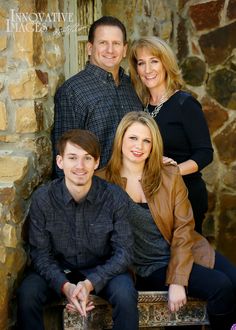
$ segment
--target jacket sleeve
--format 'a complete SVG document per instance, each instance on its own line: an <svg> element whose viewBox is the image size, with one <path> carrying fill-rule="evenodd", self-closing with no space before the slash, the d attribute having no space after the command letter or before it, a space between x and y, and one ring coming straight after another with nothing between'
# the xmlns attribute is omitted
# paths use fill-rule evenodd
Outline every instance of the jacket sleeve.
<svg viewBox="0 0 236 330"><path fill-rule="evenodd" d="M213 158L213 150L210 137L209 131L205 117L200 104L196 99L191 96L186 98L181 107L182 115L182 121L185 133L188 139L191 152L191 156L190 159L194 160L198 165L199 171L205 167L212 162Z"/></svg>
<svg viewBox="0 0 236 330"><path fill-rule="evenodd" d="M128 213L128 197L121 200L118 196L114 196L116 199L116 204L120 206L118 206L113 214L113 230L110 237L110 241L112 252L110 258L106 260L104 264L96 267L93 272L89 273L86 277L90 280L94 287L96 293L100 292L104 287L110 279L119 274L126 272L131 265L133 261L133 238L127 215ZM122 191L122 195L127 194Z"/></svg>
<svg viewBox="0 0 236 330"><path fill-rule="evenodd" d="M191 271L193 263L193 258L192 251L193 241L194 221L192 209L188 197L187 189L180 174L175 174L175 182L172 193L173 197L173 220L172 239L170 243L170 259L167 271L166 284L177 284L187 286L188 284L189 275Z"/></svg>
<svg viewBox="0 0 236 330"><path fill-rule="evenodd" d="M45 202L41 203L41 198L37 197L37 193L33 196L31 205L29 213L29 232L30 254L33 266L36 272L41 276L48 282L50 287L56 291L61 296L61 288L63 284L67 281L65 274L54 257L54 255L48 231L46 229L47 224L46 221L45 211L47 210L47 206Z"/></svg>

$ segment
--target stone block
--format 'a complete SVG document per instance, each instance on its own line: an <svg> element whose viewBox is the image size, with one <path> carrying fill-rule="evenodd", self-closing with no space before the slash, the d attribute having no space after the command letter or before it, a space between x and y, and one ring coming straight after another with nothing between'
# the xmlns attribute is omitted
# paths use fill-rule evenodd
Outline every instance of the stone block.
<svg viewBox="0 0 236 330"><path fill-rule="evenodd" d="M14 249L8 249L7 256L6 254L6 259L4 267L7 272L12 274L16 274L23 269L26 263L26 253L24 249L22 248L18 248Z"/></svg>
<svg viewBox="0 0 236 330"><path fill-rule="evenodd" d="M229 19L235 19L236 17L236 9L235 0L229 0L227 10L227 15Z"/></svg>
<svg viewBox="0 0 236 330"><path fill-rule="evenodd" d="M7 58L5 57L1 57L0 60L0 72L2 73L6 72L7 68Z"/></svg>
<svg viewBox="0 0 236 330"><path fill-rule="evenodd" d="M206 89L210 96L217 100L219 103L225 107L236 110L236 73L234 70L230 70L225 68L218 70L210 74L209 77L207 84Z"/></svg>
<svg viewBox="0 0 236 330"><path fill-rule="evenodd" d="M217 135L215 137L213 140L215 144L218 151L218 154L221 161L226 164L230 164L230 163L235 161L236 157L236 147L235 149L236 143L236 119L235 119L228 125Z"/></svg>
<svg viewBox="0 0 236 330"><path fill-rule="evenodd" d="M11 156L0 156L0 182L17 182L22 181L28 171L29 168L28 159L27 157L23 157L15 156L9 155Z"/></svg>
<svg viewBox="0 0 236 330"><path fill-rule="evenodd" d="M236 31L236 21L230 24L209 32L200 36L199 41L200 46L203 53L208 64L212 66L214 65L221 64L231 56L233 50L236 46L236 37L235 39Z"/></svg>
<svg viewBox="0 0 236 330"><path fill-rule="evenodd" d="M3 264L5 264L6 258L6 247L4 246L0 246L0 262Z"/></svg>
<svg viewBox="0 0 236 330"><path fill-rule="evenodd" d="M207 122L211 134L215 132L218 128L222 127L224 123L228 120L228 113L221 107L215 102L208 97L204 97L201 101L202 106Z"/></svg>
<svg viewBox="0 0 236 330"><path fill-rule="evenodd" d="M6 31L7 27L7 12L2 8L0 8L0 30L2 30Z"/></svg>
<svg viewBox="0 0 236 330"><path fill-rule="evenodd" d="M7 247L16 248L18 242L16 228L13 226L9 224L5 224L2 229L2 241L3 245Z"/></svg>
<svg viewBox="0 0 236 330"><path fill-rule="evenodd" d="M7 36L0 36L0 51L4 50L5 48L6 50L7 44Z"/></svg>
<svg viewBox="0 0 236 330"><path fill-rule="evenodd" d="M16 188L12 185L5 185L1 184L0 187L0 203L5 205L9 205L14 201L16 192L15 189Z"/></svg>
<svg viewBox="0 0 236 330"><path fill-rule="evenodd" d="M45 59L47 64L49 68L59 68L63 66L65 61L64 48L63 39L61 38L54 38L47 42L46 47L47 51L45 53Z"/></svg>
<svg viewBox="0 0 236 330"><path fill-rule="evenodd" d="M19 108L18 108L16 112L16 132L19 133L32 133L37 131L38 129L37 119L36 114L35 108L34 106L26 107L27 106Z"/></svg>
<svg viewBox="0 0 236 330"><path fill-rule="evenodd" d="M11 99L15 100L20 99L34 99L41 98L47 95L48 93L48 86L41 81L39 75L34 69L29 69L26 73L22 74L22 77L17 83L13 83L9 84L9 94L11 98Z"/></svg>
<svg viewBox="0 0 236 330"><path fill-rule="evenodd" d="M0 101L0 130L6 130L7 128L8 123L7 122L7 115L6 110L5 103L4 103Z"/></svg>
<svg viewBox="0 0 236 330"><path fill-rule="evenodd" d="M206 77L206 66L204 62L202 60L197 57L187 57L182 64L181 67L183 74L183 78L187 84L189 84L193 86L198 86L202 85Z"/></svg>
<svg viewBox="0 0 236 330"><path fill-rule="evenodd" d="M206 3L198 4L190 6L189 12L190 16L194 23L198 31L199 30L210 29L218 26L220 22L221 12L223 8L224 4L224 0L219 0L217 1L211 1ZM211 13L210 15L208 14Z"/></svg>
<svg viewBox="0 0 236 330"><path fill-rule="evenodd" d="M0 269L0 293L1 291L0 298L0 329L3 330L8 329L8 309L9 295L9 291L7 277L5 270Z"/></svg>
<svg viewBox="0 0 236 330"><path fill-rule="evenodd" d="M33 39L33 24L29 22L27 22L27 26L31 24L31 29L32 31L28 30L26 31L28 32L23 31L17 32L14 33L14 39L13 56L14 58L22 60L26 60L29 65L33 67L33 58L34 50Z"/></svg>

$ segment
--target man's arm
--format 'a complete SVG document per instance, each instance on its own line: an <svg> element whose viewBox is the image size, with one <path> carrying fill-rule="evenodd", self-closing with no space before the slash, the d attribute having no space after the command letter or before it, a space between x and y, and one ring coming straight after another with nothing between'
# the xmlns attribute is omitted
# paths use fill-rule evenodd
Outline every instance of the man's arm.
<svg viewBox="0 0 236 330"><path fill-rule="evenodd" d="M30 253L32 261L32 264L36 272L45 279L54 290L60 295L63 284L68 281L63 271L60 267L54 256L52 243L51 242L49 233L46 228L47 224L47 211L50 210L50 206L45 203L45 199L42 203L41 195L36 192L32 199L32 201L29 213L30 222L29 223L29 231ZM51 210L48 214L48 216L51 216Z"/></svg>

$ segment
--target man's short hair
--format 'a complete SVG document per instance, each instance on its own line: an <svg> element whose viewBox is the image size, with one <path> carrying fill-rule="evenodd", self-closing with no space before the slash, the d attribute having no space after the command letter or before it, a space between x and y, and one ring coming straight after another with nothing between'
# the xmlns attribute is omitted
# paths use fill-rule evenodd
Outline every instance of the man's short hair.
<svg viewBox="0 0 236 330"><path fill-rule="evenodd" d="M100 157L101 151L100 143L99 142L97 137L91 132L87 130L77 129L73 129L64 133L59 139L57 146L58 151L59 155L63 156L65 149L67 143L69 142L78 146L87 151L89 155L91 155L96 161Z"/></svg>
<svg viewBox="0 0 236 330"><path fill-rule="evenodd" d="M92 43L94 42L95 30L100 26L114 26L119 28L122 32L123 36L123 41L125 45L127 42L127 36L126 29L124 25L118 18L111 16L104 16L99 19L93 22L89 30L88 36L88 40L91 44Z"/></svg>

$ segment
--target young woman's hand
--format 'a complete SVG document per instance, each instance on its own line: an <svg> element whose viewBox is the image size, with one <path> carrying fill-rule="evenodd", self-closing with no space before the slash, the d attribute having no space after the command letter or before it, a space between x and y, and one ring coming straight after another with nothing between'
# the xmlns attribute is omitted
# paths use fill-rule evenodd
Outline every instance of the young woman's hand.
<svg viewBox="0 0 236 330"><path fill-rule="evenodd" d="M186 294L184 286L179 285L175 284L171 284L170 286L169 284L168 297L168 305L171 312L175 312L179 311L179 309L185 305L187 301Z"/></svg>

